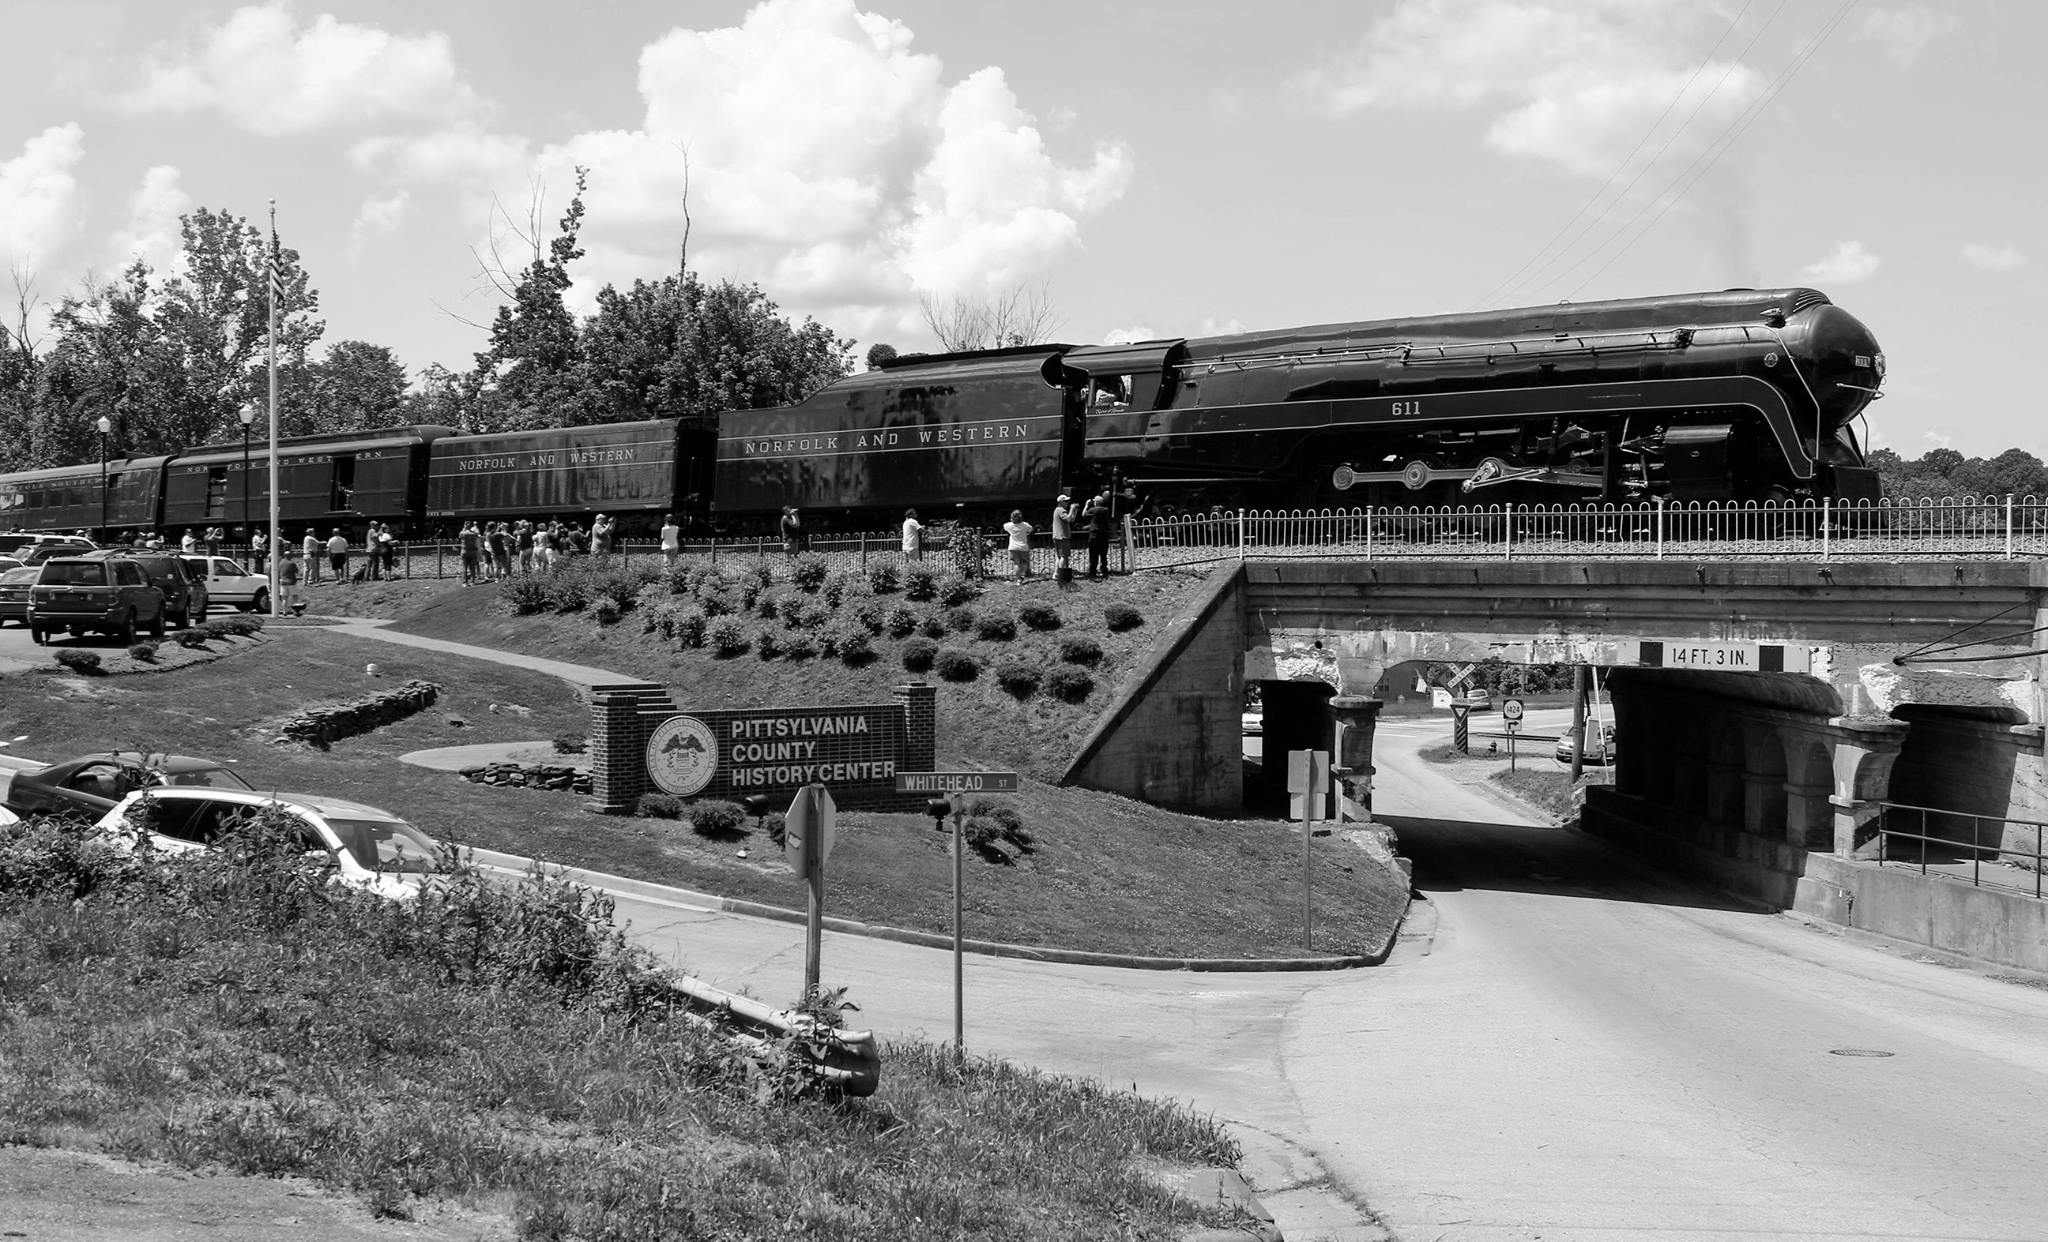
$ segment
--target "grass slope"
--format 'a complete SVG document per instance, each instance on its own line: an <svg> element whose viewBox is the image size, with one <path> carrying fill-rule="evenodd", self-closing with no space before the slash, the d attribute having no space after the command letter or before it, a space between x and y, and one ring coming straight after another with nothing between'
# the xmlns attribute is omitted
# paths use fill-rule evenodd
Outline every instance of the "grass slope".
<svg viewBox="0 0 2048 1242"><path fill-rule="evenodd" d="M322 792L387 807L438 835L512 853L793 909L804 908L802 884L765 839L710 840L675 821L595 817L577 795L485 786L396 761L411 750L480 742L541 741L587 728L587 710L567 684L521 668L450 657L312 628L289 628L229 659L146 677L16 676L0 698L0 737L28 736L13 751L50 760L109 747L193 753L230 761L258 787ZM976 938L1095 951L1179 956L1288 957L1303 953L1295 914L1300 873L1298 829L1278 821L1207 821L1108 795L1029 782L1014 804L1038 840L1006 866L970 856L967 933ZM843 815L829 883L829 914L936 933L948 930L949 840L920 815ZM1316 953L1364 953L1386 941L1405 907L1406 889L1383 861L1335 838L1318 838L1315 847ZM300 706L389 688L414 676L439 681L446 690L435 708L324 750L275 744L274 723ZM600 629L585 616L514 619L491 611L492 591L442 589L427 611L444 619L459 613L442 596L481 612L487 627L516 623L527 643L565 658L575 632ZM703 661L704 676L760 673L761 661ZM1014 702L984 729L1028 739ZM816 678L873 673L813 660ZM636 629L630 618L592 641Z"/></svg>

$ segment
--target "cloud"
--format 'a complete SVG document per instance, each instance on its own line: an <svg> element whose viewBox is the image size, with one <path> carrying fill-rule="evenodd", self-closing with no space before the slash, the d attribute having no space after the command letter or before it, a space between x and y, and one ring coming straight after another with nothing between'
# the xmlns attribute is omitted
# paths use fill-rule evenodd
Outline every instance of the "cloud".
<svg viewBox="0 0 2048 1242"><path fill-rule="evenodd" d="M410 198L409 192L401 189L389 195L366 198L359 207L355 218L351 225L346 250L351 261L360 257L372 242L395 232L403 220Z"/></svg>
<svg viewBox="0 0 2048 1242"><path fill-rule="evenodd" d="M481 113L484 102L459 76L447 36L435 32L407 36L321 14L302 27L286 3L243 6L190 43L158 45L144 57L132 87L113 96L117 106L130 113L214 111L245 131L269 137L406 122L440 123Z"/></svg>
<svg viewBox="0 0 2048 1242"><path fill-rule="evenodd" d="M1158 335L1151 327L1141 324L1133 324L1111 329L1102 336L1101 341L1105 344L1123 344L1158 339Z"/></svg>
<svg viewBox="0 0 2048 1242"><path fill-rule="evenodd" d="M1957 23L1953 14L1921 3L1867 9L1859 18L1856 29L1858 37L1881 44L1892 62L1902 67L1912 65L1932 41L1953 29Z"/></svg>
<svg viewBox="0 0 2048 1242"><path fill-rule="evenodd" d="M1922 432L1922 438L1935 448L1945 448L1952 447L1954 440L1951 436L1930 429Z"/></svg>
<svg viewBox="0 0 2048 1242"><path fill-rule="evenodd" d="M1412 109L1482 110L1492 114L1483 142L1502 155L1547 163L1579 176L1605 178L1623 166L1649 126L1657 127L1640 151L1643 162L1658 157L1675 171L1708 147L1766 89L1765 75L1733 60L1717 59L1695 66L1696 58L1725 27L1723 14L1676 0L1403 0L1369 27L1360 43L1299 78L1296 84L1313 109L1334 117Z"/></svg>
<svg viewBox="0 0 2048 1242"><path fill-rule="evenodd" d="M2003 272L2019 270L2027 265L2029 259L2011 243L1995 247L1987 244L1974 242L1963 245L1961 253L1964 260L1972 266L1984 271Z"/></svg>
<svg viewBox="0 0 2048 1242"><path fill-rule="evenodd" d="M1132 156L1120 142L1076 140L1077 155L1058 153L999 67L986 67L950 82L938 57L914 50L914 33L903 23L857 9L853 0L762 0L734 26L710 30L672 29L642 48L637 79L645 111L634 128L591 130L544 148L496 183L505 202L526 201L525 183L536 177L549 188L549 203L563 202L576 165L589 168L586 250L577 297L602 284L672 268L684 236L687 203L690 265L708 276L759 280L775 297L844 331L919 334L918 294L981 296L1039 277L1082 244L1082 223L1120 198L1132 175ZM403 146L359 146L359 161L396 163Z"/></svg>
<svg viewBox="0 0 2048 1242"><path fill-rule="evenodd" d="M150 167L130 200L128 220L110 239L110 251L116 268L125 268L132 260L141 259L159 274L175 274L183 264L183 243L180 217L193 209L193 200L180 186L181 170L168 164Z"/></svg>
<svg viewBox="0 0 2048 1242"><path fill-rule="evenodd" d="M465 125L439 128L422 133L402 135L383 135L361 140L350 147L348 157L357 168L400 182L472 185L479 183L502 183L521 174L533 158L526 140Z"/></svg>
<svg viewBox="0 0 2048 1242"><path fill-rule="evenodd" d="M1882 264L1879 256L1867 250L1859 240L1841 241L1828 255L1800 269L1803 275L1816 281L1839 284L1860 282L1873 276Z"/></svg>
<svg viewBox="0 0 2048 1242"><path fill-rule="evenodd" d="M50 127L26 141L19 156L0 163L0 259L9 264L33 265L69 236L75 227L73 204L77 186L75 170L84 155L83 128L74 123Z"/></svg>

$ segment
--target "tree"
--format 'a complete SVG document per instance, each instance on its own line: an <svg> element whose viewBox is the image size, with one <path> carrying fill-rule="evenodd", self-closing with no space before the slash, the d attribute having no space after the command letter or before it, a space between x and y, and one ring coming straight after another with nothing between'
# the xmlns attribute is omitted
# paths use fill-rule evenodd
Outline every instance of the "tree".
<svg viewBox="0 0 2048 1242"><path fill-rule="evenodd" d="M202 208L181 217L183 271L166 283L157 321L163 341L183 359L185 399L177 408L164 410L152 444L140 428L131 429L136 444L167 453L195 444L238 438L240 407L267 399L270 239L246 219ZM279 368L304 368L309 349L324 334L325 322L314 317L320 303L295 250L279 246L277 254L283 292L277 307Z"/></svg>
<svg viewBox="0 0 2048 1242"><path fill-rule="evenodd" d="M322 360L305 368L304 401L288 434L299 435L326 432L359 431L390 426L404 421L407 372L389 347L358 340L342 340L330 346Z"/></svg>
<svg viewBox="0 0 2048 1242"><path fill-rule="evenodd" d="M899 357L898 352L893 345L878 342L870 346L865 356L865 362L868 370L878 370L885 363Z"/></svg>
<svg viewBox="0 0 2048 1242"><path fill-rule="evenodd" d="M576 192L544 254L536 243L533 258L510 291L510 304L500 304L490 329L490 347L475 356L476 367L471 374L470 431L538 429L581 422L582 402L576 374L580 359L578 325L563 298L571 283L569 265L584 256L578 238L585 210L582 195L587 183L587 168L576 167Z"/></svg>
<svg viewBox="0 0 2048 1242"><path fill-rule="evenodd" d="M1033 289L1020 284L982 298L968 298L957 294L943 301L928 293L920 297L920 309L927 326L947 352L1010 347L1046 342L1059 323L1044 283Z"/></svg>
<svg viewBox="0 0 2048 1242"><path fill-rule="evenodd" d="M596 313L585 321L582 332L583 388L590 401L581 413L592 422L676 416L707 426L720 410L792 404L850 370L852 341L839 339L811 318L793 326L758 286L725 281L709 286L687 270L653 282L637 281L623 292L609 285L598 293Z"/></svg>

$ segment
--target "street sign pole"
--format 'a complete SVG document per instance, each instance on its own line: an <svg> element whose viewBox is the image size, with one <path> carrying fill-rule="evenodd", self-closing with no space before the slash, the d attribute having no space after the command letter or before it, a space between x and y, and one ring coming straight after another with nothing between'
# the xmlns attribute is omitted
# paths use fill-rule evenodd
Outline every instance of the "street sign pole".
<svg viewBox="0 0 2048 1242"><path fill-rule="evenodd" d="M964 1063L964 985L963 906L962 897L964 857L964 798L956 794L954 799L952 857L952 907L954 1058L956 1065Z"/></svg>
<svg viewBox="0 0 2048 1242"><path fill-rule="evenodd" d="M1288 752L1288 792L1300 798L1302 826L1303 906L1304 950L1312 950L1312 864L1311 847L1313 827L1330 782L1330 752L1308 750Z"/></svg>
<svg viewBox="0 0 2048 1242"><path fill-rule="evenodd" d="M950 794L953 825L952 862L952 901L954 1056L956 1064L964 1062L964 949L963 918L964 832L968 795L991 792L1016 792L1020 786L1017 772L977 771L941 772L896 772L895 785L897 793ZM936 819L943 819L947 801L934 796L927 804Z"/></svg>
<svg viewBox="0 0 2048 1242"><path fill-rule="evenodd" d="M785 821L785 849L794 852L793 867L803 875L806 888L806 950L804 996L807 1001L818 994L821 976L822 925L824 901L824 866L832 845L836 807L828 789L823 784L811 783L800 789L793 800Z"/></svg>

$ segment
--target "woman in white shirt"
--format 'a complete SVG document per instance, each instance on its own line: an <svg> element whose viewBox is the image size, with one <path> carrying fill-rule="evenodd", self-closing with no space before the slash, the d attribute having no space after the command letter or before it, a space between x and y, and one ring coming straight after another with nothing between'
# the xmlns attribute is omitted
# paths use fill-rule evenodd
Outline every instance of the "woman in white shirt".
<svg viewBox="0 0 2048 1242"><path fill-rule="evenodd" d="M1008 549L1020 580L1029 579L1032 526L1024 520L1021 510L1013 510L1009 521L1003 526L1009 537Z"/></svg>
<svg viewBox="0 0 2048 1242"><path fill-rule="evenodd" d="M906 511L906 516L902 525L902 550L906 560L917 561L922 560L922 536L925 526L917 519L917 512L914 508Z"/></svg>
<svg viewBox="0 0 2048 1242"><path fill-rule="evenodd" d="M666 564L672 568L678 563L680 556L680 530L674 519L672 514L665 514L660 532L661 550Z"/></svg>

